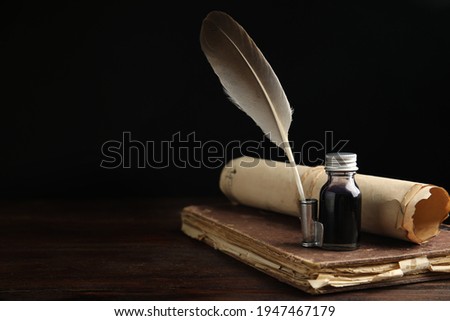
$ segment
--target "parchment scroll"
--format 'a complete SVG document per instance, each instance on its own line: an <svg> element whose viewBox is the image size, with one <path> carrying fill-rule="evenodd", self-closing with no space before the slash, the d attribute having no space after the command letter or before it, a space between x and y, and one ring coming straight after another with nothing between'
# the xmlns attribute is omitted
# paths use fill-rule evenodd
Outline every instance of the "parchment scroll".
<svg viewBox="0 0 450 321"><path fill-rule="evenodd" d="M404 240L419 244L428 241L438 234L440 224L447 218L450 207L449 195L445 189L434 185L360 174L356 174L355 179L362 193L362 231ZM232 202L294 216L298 216L298 198L292 169L286 163L248 157L242 157L230 161L222 171L220 179L220 187L222 191ZM319 199L320 189L327 179L323 166L311 167L298 165L306 197Z"/></svg>

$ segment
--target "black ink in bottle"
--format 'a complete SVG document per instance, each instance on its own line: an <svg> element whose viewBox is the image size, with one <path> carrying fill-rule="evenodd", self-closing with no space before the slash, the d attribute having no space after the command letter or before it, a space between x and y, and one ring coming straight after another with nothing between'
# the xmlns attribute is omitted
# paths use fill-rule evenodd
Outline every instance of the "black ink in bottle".
<svg viewBox="0 0 450 321"><path fill-rule="evenodd" d="M359 247L361 224L361 193L355 181L354 177L358 169L356 165L356 154L352 153L331 153L326 154L325 169L328 175L328 180L321 189L320 193L319 212L319 221L323 226L323 235L322 248L330 250L353 250Z"/></svg>

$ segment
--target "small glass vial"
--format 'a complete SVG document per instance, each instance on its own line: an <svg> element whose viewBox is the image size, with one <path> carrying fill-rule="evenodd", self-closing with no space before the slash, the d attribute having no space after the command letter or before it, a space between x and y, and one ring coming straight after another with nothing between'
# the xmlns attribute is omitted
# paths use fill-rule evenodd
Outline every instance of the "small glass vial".
<svg viewBox="0 0 450 321"><path fill-rule="evenodd" d="M325 161L325 170L328 175L328 180L323 186L320 191L319 210L319 221L323 226L323 237L322 248L330 250L353 250L359 247L361 223L361 193L354 179L355 174L358 169L356 162L357 155L353 153L327 153Z"/></svg>

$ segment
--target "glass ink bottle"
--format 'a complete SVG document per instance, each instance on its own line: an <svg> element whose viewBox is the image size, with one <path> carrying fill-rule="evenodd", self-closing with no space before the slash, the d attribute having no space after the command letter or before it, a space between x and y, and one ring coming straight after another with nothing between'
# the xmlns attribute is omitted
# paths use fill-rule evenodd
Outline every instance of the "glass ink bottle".
<svg viewBox="0 0 450 321"><path fill-rule="evenodd" d="M354 177L358 169L356 162L357 155L353 153L327 153L325 161L325 170L328 175L328 180L322 187L320 192L319 209L319 221L323 226L323 233L322 248L330 250L353 250L359 247L361 223L361 193L355 181Z"/></svg>

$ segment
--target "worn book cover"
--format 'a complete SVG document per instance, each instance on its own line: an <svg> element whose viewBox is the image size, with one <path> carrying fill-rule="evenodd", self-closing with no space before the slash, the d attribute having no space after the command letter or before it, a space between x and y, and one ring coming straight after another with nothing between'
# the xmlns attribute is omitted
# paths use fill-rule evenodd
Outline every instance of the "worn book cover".
<svg viewBox="0 0 450 321"><path fill-rule="evenodd" d="M225 203L221 205L193 205L185 207L181 214L183 232L189 236L205 243L279 280L311 294L317 294L410 283L450 278L450 232L446 226L442 226L440 233L430 241L420 245L387 237L383 237L366 233L362 234L360 248L353 251L328 251L318 248L304 248L300 245L301 237L300 221L293 217L249 207Z"/></svg>

